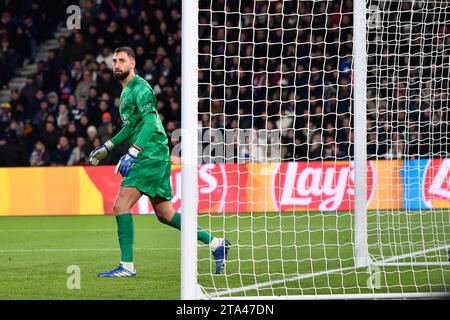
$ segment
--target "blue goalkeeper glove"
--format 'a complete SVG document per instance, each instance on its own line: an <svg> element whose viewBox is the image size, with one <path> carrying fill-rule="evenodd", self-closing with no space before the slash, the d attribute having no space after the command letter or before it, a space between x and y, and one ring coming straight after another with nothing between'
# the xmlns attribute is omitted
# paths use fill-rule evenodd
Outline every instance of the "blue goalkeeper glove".
<svg viewBox="0 0 450 320"><path fill-rule="evenodd" d="M126 155L125 155L121 157L119 162L116 167L115 172L115 173L120 172L121 176L123 177L127 177L132 167L137 160L138 155L141 150L140 148L134 145L129 148L129 149Z"/></svg>
<svg viewBox="0 0 450 320"><path fill-rule="evenodd" d="M114 149L114 146L110 140L108 140L101 146L97 147L90 153L89 157L89 161L92 165L96 166L103 159L108 155L108 153Z"/></svg>

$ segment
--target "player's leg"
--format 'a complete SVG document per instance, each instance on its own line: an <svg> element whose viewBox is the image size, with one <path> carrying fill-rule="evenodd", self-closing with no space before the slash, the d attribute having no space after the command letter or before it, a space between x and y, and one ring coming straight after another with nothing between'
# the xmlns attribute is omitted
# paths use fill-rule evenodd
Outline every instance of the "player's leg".
<svg viewBox="0 0 450 320"><path fill-rule="evenodd" d="M198 226L197 231L197 239L203 243L208 244L216 261L216 273L220 273L224 267L228 252L230 243L226 240L222 238L215 237L205 230ZM155 197L151 199L153 208L158 219L161 222L179 230L181 229L181 214L175 211L171 202L172 201L159 197Z"/></svg>
<svg viewBox="0 0 450 320"><path fill-rule="evenodd" d="M153 208L158 219L161 222L175 228L179 230L181 229L181 217L180 213L176 212L172 205L171 201L159 197L151 198ZM200 241L206 244L210 244L215 237L205 230L198 226L197 236Z"/></svg>
<svg viewBox="0 0 450 320"><path fill-rule="evenodd" d="M136 274L133 262L134 226L131 211L132 206L138 201L142 194L139 190L133 187L122 187L120 189L115 201L113 208L115 214L118 230L118 236L121 253L121 260L118 267L110 271L98 274L101 277L132 276Z"/></svg>

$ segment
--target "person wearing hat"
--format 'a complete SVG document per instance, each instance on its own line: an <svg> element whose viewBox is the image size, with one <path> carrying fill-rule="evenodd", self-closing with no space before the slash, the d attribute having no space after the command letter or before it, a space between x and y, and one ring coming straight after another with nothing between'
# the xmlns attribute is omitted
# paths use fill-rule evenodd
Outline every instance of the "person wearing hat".
<svg viewBox="0 0 450 320"><path fill-rule="evenodd" d="M97 130L95 126L91 125L87 128L87 133L88 139L91 143L97 136Z"/></svg>
<svg viewBox="0 0 450 320"><path fill-rule="evenodd" d="M6 124L10 123L12 114L12 107L10 103L8 102L1 104L0 117L0 124Z"/></svg>

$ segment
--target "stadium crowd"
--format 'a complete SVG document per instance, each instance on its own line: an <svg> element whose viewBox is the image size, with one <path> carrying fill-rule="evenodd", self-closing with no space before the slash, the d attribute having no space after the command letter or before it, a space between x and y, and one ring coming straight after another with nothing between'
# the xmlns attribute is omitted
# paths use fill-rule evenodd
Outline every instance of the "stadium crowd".
<svg viewBox="0 0 450 320"><path fill-rule="evenodd" d="M35 33L26 33L28 43L38 44L55 34L57 24L65 26L67 15L64 9L71 4L81 4L81 30L73 30L69 37L58 37L58 49L49 51L46 61L36 61L36 74L27 77L25 86L18 90L11 90L10 101L0 107L0 166L18 166L79 165L86 164L90 151L110 138L121 129L118 109L121 85L112 75L112 57L114 49L119 46L132 46L136 52L136 71L151 84L158 98L157 107L166 129L173 130L180 127L180 100L181 18L179 1L166 0L162 6L160 1L103 1L99 4L91 0L62 2L63 13L52 16L59 19L51 26L39 20L53 1L24 1L6 1L1 8L1 16L10 17L10 27L0 23L0 30L3 41L12 43L16 34L15 30L24 26L27 19L32 19L33 24L48 27L48 36L37 37L44 34L40 27ZM33 61L35 54L27 51L20 55L22 60L13 65L7 57L1 56L3 62L15 69ZM123 145L114 150L102 163L115 164L128 147Z"/></svg>
<svg viewBox="0 0 450 320"><path fill-rule="evenodd" d="M212 144L211 131L223 133L238 130L253 133L241 141L238 137L231 142L239 159L257 161L333 159L348 159L353 156L352 105L352 1L251 1L200 0L199 55L199 117L204 147ZM173 0L149 0L103 1L81 0L81 29L72 31L69 37L58 37L58 49L49 52L46 60L37 62L36 73L28 77L25 86L19 90L11 90L10 101L2 105L0 111L0 166L84 165L91 150L117 133L121 126L118 109L121 86L112 75L112 52L117 46L130 46L136 51L136 72L149 82L157 95L157 107L168 136L171 150L177 142L170 139L173 132L180 127L181 45L181 2ZM368 155L373 158L395 158L425 156L447 156L450 150L449 130L448 83L437 83L431 74L448 75L449 48L442 50L442 61L426 61L413 57L409 63L414 70L395 83L391 81L396 69L388 55L401 50L420 54L431 47L431 42L398 46L389 38L384 40L394 46L376 46L380 39L369 32L368 109ZM57 25L65 25L65 7L80 1L62 1L57 7L49 6L50 1L22 0L4 0L0 6L0 37L2 44L0 55L1 85L5 87L17 68L35 61L37 45L54 36ZM120 146L105 159L104 164L115 164L128 147ZM450 26L441 31L448 36L442 40L450 45ZM416 78L416 91L406 91ZM408 11L408 7L403 4L397 10ZM392 34L403 34L400 28ZM386 22L395 17L386 16Z"/></svg>
<svg viewBox="0 0 450 320"><path fill-rule="evenodd" d="M254 130L254 136L240 144L237 152L241 159L249 158L255 161L348 159L353 157L353 97L352 88L354 81L352 70L353 18L352 0L324 1L243 1L238 2L200 1L200 53L199 92L203 126L224 130L237 128ZM372 1L372 5L380 5L376 18L378 25L369 28L368 64L367 149L368 157L386 159L428 157L445 157L450 155L450 112L449 108L450 44L450 4L437 2L383 1Z"/></svg>

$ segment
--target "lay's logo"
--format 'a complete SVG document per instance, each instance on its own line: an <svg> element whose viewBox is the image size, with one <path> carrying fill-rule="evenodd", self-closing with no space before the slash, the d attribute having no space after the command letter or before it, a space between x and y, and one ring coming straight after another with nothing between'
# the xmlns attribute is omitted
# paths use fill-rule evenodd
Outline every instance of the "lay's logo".
<svg viewBox="0 0 450 320"><path fill-rule="evenodd" d="M355 177L354 162L340 161L338 162L284 162L279 164L272 181L272 189L275 209L280 211L307 210L322 211L353 210L354 206L354 179ZM367 196L368 202L370 202L375 188L375 173L372 162L368 161L367 176Z"/></svg>
<svg viewBox="0 0 450 320"><path fill-rule="evenodd" d="M424 178L424 184L422 189L424 202L428 208L450 208L450 159L434 159L428 161L425 171Z"/></svg>

